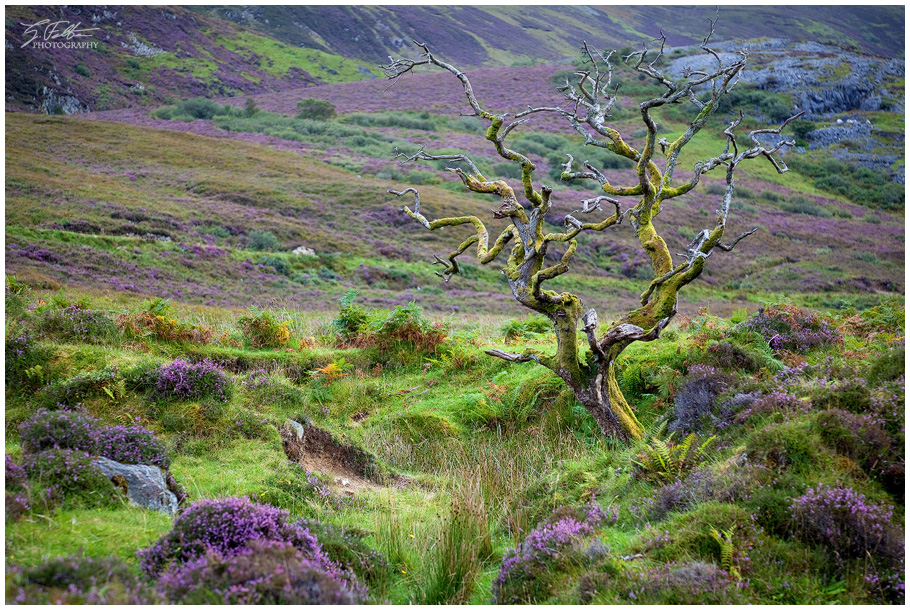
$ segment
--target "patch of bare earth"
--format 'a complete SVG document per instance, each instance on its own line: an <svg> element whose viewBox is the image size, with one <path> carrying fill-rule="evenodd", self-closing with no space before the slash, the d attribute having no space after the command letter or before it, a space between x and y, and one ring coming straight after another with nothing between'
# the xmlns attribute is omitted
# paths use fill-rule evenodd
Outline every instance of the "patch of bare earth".
<svg viewBox="0 0 910 610"><path fill-rule="evenodd" d="M349 495L381 489L390 483L394 483L390 477L381 475L376 465L375 458L360 448L336 441L329 432L308 424L302 424L288 421L279 428L285 453L289 459L299 464L307 470L328 475L333 479L333 487L342 493Z"/></svg>

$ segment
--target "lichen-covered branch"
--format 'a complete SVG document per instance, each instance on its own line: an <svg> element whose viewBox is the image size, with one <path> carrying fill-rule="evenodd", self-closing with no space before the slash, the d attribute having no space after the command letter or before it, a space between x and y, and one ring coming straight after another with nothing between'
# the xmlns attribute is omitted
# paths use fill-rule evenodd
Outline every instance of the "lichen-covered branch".
<svg viewBox="0 0 910 610"><path fill-rule="evenodd" d="M756 230L743 232L731 241L724 241L738 166L747 159L766 157L780 173L788 169L775 155L792 142L762 143L764 135L779 135L795 116L776 127L750 131L748 148L741 148L736 135L743 115L733 119L723 131L725 147L717 156L695 163L690 180L677 182L675 175L683 149L711 122L720 101L736 85L748 58L744 52L729 62L708 46L716 23L710 19L709 31L700 48L710 56L710 66L699 70L686 69L678 81L665 76L660 65L668 39L661 33L657 49L636 51L624 58L634 71L660 84L664 93L640 103L639 110L646 131L642 148L633 148L609 122L616 102L617 88L613 83L612 52L601 52L584 43L582 67L559 88L567 102L565 107L529 107L516 115L489 113L479 101L467 76L454 66L436 58L425 44L417 43L422 55L419 60L393 60L383 69L393 81L419 66L434 66L452 73L461 83L473 114L490 122L485 136L500 156L521 166L522 189L513 189L506 180L485 177L467 155L431 155L422 148L410 155L395 152L406 161L452 160L460 166L449 168L470 191L498 196L501 205L491 211L493 217L510 223L489 248L487 229L476 215L428 220L421 211L419 194L414 188L390 192L399 196L414 193L413 210L405 207L404 212L430 230L471 223L475 231L445 258L435 257L445 270L439 274L446 282L459 272L458 257L476 244L478 260L485 264L496 259L508 243L512 246L502 271L517 302L550 318L556 337L555 354L528 348L519 354L492 348L486 353L513 362L535 362L552 370L566 382L605 434L621 439L640 438L643 430L615 380L615 361L630 343L656 341L677 312L679 290L699 277L715 248L727 253ZM622 223L626 216L650 261L654 276L640 296L640 306L600 329L596 310L584 307L577 295L546 290L544 284L568 272L578 245L577 237L585 231L602 231ZM505 145L507 137L534 115L541 113L558 115L591 146L605 149L634 162L636 179L632 185L614 186L606 171L585 160L579 168L570 154L560 173L563 181L593 181L602 194L581 201L581 207L566 215L564 232L544 232L543 222L551 204L552 189L542 184L538 190L531 181L536 168L529 158ZM712 225L699 231L675 261L654 223L663 202L693 192L703 175L720 167L725 168L725 188ZM653 113L674 103L694 106L693 117L682 134L672 139L661 135ZM616 210L601 221L583 222L579 217L602 211L607 202ZM558 243L566 246L557 264L547 264L547 253ZM587 341L578 340L579 322ZM622 197L632 198L622 206Z"/></svg>

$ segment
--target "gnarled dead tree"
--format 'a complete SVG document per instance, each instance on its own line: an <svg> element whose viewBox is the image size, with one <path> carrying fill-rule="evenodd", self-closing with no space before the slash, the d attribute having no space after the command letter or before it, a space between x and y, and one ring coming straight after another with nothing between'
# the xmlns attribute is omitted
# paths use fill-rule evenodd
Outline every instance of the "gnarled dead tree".
<svg viewBox="0 0 910 610"><path fill-rule="evenodd" d="M742 122L742 114L723 131L727 144L718 156L696 162L691 181L673 184L681 150L705 126L717 107L718 100L732 89L746 63L745 52L733 63L725 63L708 45L710 32L701 48L714 57L712 69L688 71L675 83L655 66L664 53L664 37L657 51L638 51L624 58L628 64L666 89L662 95L640 103L641 118L648 132L642 150L637 150L606 122L616 99L610 53L600 53L585 44L585 69L576 73L577 80L560 87L569 107L533 107L514 115L492 113L483 108L464 72L434 56L427 45L415 42L422 52L419 60L397 59L382 67L389 79L396 79L419 66L434 66L452 73L461 83L474 114L490 123L485 135L502 157L521 166L521 188L517 193L505 180L487 179L466 155L431 155L422 149L405 159L412 161L453 160L465 166L448 168L472 191L498 196L501 202L492 217L510 219L510 225L491 242L483 221L475 215L428 220L421 208L420 194L413 188L390 192L396 195L414 194L414 206L403 211L430 230L471 224L474 232L444 259L436 257L445 270L439 275L446 281L459 272L457 258L474 245L481 265L498 260L507 245L513 244L503 270L514 296L521 304L550 318L558 341L554 355L529 348L518 354L493 349L486 353L514 362L533 361L552 370L571 387L580 403L590 412L604 434L620 439L640 438L643 430L617 384L614 367L617 357L631 342L656 340L676 313L678 292L700 275L708 258L717 249L728 252L754 229L724 244L724 234L734 188L735 169L745 160L765 156L781 174L788 168L771 156L789 141L766 147L758 140L760 134L778 134L795 116L776 129L760 129L749 133L749 148L741 148L734 131ZM550 207L551 187L534 185L535 165L527 156L507 146L506 137L532 113L551 113L560 116L592 146L604 148L635 163L638 182L625 186L613 185L604 173L586 161L578 170L570 154L560 178L565 181L595 180L604 193L581 202L581 208L565 217L565 232L546 232L542 223ZM586 231L603 231L621 223L626 218L651 262L654 278L641 296L641 305L598 334L598 314L592 309L585 309L577 295L546 290L544 283L567 272L577 246L576 236ZM726 168L726 188L713 225L700 231L676 263L654 224L663 202L693 190L704 173L719 167ZM671 142L658 137L658 127L651 115L654 109L675 103L692 103L696 115L683 134ZM613 213L597 222L584 222L577 217L600 211L608 202ZM549 247L567 246L559 262L548 267L544 261ZM588 350L580 356L579 323L587 338ZM653 160L658 154L667 160L663 172ZM709 88L711 93L699 99L695 90ZM633 201L623 210L621 199Z"/></svg>

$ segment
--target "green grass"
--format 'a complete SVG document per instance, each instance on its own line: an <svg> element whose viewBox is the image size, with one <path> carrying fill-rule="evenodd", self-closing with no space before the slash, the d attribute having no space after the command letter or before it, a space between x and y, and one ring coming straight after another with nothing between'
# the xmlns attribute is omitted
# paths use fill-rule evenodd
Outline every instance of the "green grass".
<svg viewBox="0 0 910 610"><path fill-rule="evenodd" d="M104 509L59 509L52 515L33 514L8 529L6 540L7 562L28 566L38 565L49 559L81 552L90 557L102 557L112 554L134 565L138 565L135 552L147 546L170 529L171 518L160 513L124 506Z"/></svg>
<svg viewBox="0 0 910 610"><path fill-rule="evenodd" d="M408 483L362 494L340 507L311 498L290 505L296 514L366 531L365 542L392 562L393 574L373 588L372 601L399 603L486 603L503 555L559 506L579 506L593 498L619 509L619 522L597 531L598 538L610 547L610 569L623 568L597 595L605 602L628 596L626 587L647 570L691 559L715 563L721 560L708 531L737 525L735 546L758 543L752 565L740 564L751 580L751 601L812 601L865 602L878 598L856 578L856 567L848 567L843 589L824 574L829 568L823 552L772 532L754 533L748 516L760 506L708 501L670 514L658 527L669 532L667 543L656 544L645 527L656 486L640 479L631 463L641 445L619 445L602 440L587 412L576 405L561 383L530 362L515 367L481 353L501 344L500 319L452 320L452 332L472 340L452 338L442 355L397 361L374 349L335 347L322 320L297 313L290 326L293 339L312 333L319 337L319 346L298 352L182 344L146 339L142 350L114 340L104 345L65 344L54 347L58 378L114 365L125 371L142 362L165 362L177 356L212 357L252 370L265 368L275 385L263 389L244 388L237 373L233 397L212 416L209 403L169 402L150 412L151 403L137 393L115 402L104 395L86 400L86 409L110 423L123 423L120 417L139 415L165 442L172 454L171 472L186 488L192 500L249 495L263 501L286 502L273 479L286 459L274 427L289 417L308 420L375 456L384 471L403 477ZM702 468L718 474L730 472L743 450L758 461L784 453L790 462L775 474L781 481L772 493L791 495L818 483L852 486L874 502L896 502L877 482L840 457L817 436L814 413L786 418L771 412L716 433L724 438ZM62 507L53 514L32 513L6 527L7 561L27 566L81 549L91 557L114 554L134 564L136 552L167 531L170 518L121 505L98 511ZM704 315L684 327L674 323L657 342L632 346L618 363L621 386L651 436L670 411L689 367L708 358L706 347L731 335L733 322ZM849 335L846 348L821 348L806 354L808 365L863 373L886 347L890 334ZM184 322L209 325L234 334L244 312L176 305L170 313ZM585 563L551 575L552 601L575 603L575 583L587 570ZM272 430L247 439L232 430L234 420L245 411L267 419ZM21 419L35 408L29 396L7 387L7 414ZM329 381L316 380L309 372L341 359L353 365L343 377ZM737 377L740 387L773 387L773 370L766 364L759 374ZM115 314L140 305L87 296L88 305ZM883 328L895 320L893 309L862 314ZM19 457L18 433L7 428L6 453ZM812 383L794 382L789 389L801 396L815 391ZM166 414L182 414L184 425L175 427ZM546 335L524 338L548 348ZM51 298L37 288L26 299ZM644 553L639 560L622 562L618 557ZM784 577L799 584L795 590L782 585ZM17 313L24 324L35 314ZM767 502L778 497L765 490ZM278 320L288 312L274 311Z"/></svg>
<svg viewBox="0 0 910 610"><path fill-rule="evenodd" d="M361 80L369 76L360 69L365 69L374 74L379 74L376 68L362 65L345 58L314 49L299 49L263 36L259 36L248 32L243 32L231 37L220 37L217 42L226 48L252 60L258 55L258 67L271 76L280 77L287 75L291 68L297 68L305 71L327 83L349 82L355 80Z"/></svg>

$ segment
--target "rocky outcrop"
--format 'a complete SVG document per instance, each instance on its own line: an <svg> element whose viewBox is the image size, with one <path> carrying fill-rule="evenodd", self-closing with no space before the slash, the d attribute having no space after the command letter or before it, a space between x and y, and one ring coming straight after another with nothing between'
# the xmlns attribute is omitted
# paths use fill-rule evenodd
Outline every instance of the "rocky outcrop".
<svg viewBox="0 0 910 610"><path fill-rule="evenodd" d="M128 497L130 505L162 512L172 515L176 514L178 507L178 498L168 487L164 474L161 469L156 466L144 465L127 465L102 457L95 457L92 462Z"/></svg>
<svg viewBox="0 0 910 610"><path fill-rule="evenodd" d="M756 54L750 61L750 66L742 75L743 82L753 83L761 89L787 94L793 99L794 111L804 111L807 119L856 110L870 111L889 110L896 111L901 110L884 104L889 94L884 87L885 76L904 77L905 61L898 59L885 59L861 55L818 43L789 43L781 38L743 45L745 50ZM665 71L675 78L681 77L685 69L705 69L716 64L714 57L706 54L679 57L672 61ZM729 43L715 45L721 59L727 63L736 59L740 47Z"/></svg>

